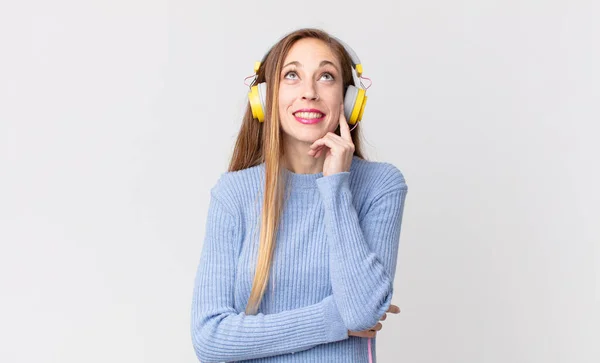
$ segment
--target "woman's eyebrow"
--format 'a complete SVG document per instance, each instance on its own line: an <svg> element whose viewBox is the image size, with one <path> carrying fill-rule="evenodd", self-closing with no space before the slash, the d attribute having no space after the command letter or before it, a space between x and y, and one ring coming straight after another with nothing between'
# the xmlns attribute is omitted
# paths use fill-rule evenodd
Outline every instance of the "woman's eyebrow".
<svg viewBox="0 0 600 363"><path fill-rule="evenodd" d="M319 67L320 68L326 65L330 65L333 66L339 73L339 70L336 65L332 62L328 60L324 60L320 62ZM283 68L284 68L290 65L294 65L300 68L302 67L302 64L300 62L296 61L292 61L283 66Z"/></svg>
<svg viewBox="0 0 600 363"><path fill-rule="evenodd" d="M323 62L322 60L319 66L320 68L328 64L332 66L337 70L335 71L339 71L336 65L332 62L327 60L323 60Z"/></svg>

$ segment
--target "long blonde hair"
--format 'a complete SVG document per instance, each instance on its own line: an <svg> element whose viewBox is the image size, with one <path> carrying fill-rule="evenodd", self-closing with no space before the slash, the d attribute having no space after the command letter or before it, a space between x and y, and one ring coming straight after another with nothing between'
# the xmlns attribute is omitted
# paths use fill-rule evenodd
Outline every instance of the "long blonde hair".
<svg viewBox="0 0 600 363"><path fill-rule="evenodd" d="M285 186L281 171L281 158L285 152L282 139L278 113L280 74L285 57L295 42L304 38L313 38L321 40L328 44L341 63L344 94L349 85L355 85L352 73L352 61L342 44L323 30L312 28L302 28L287 34L271 48L263 58L254 83L267 82L267 89L265 119L262 124L253 118L249 103L246 109L230 162L228 171L237 171L265 163L265 182L259 245L256 269L250 295L245 312L248 316L256 314L265 292L270 274L278 227L283 207ZM364 159L360 146L360 122L351 133L355 148L354 155Z"/></svg>

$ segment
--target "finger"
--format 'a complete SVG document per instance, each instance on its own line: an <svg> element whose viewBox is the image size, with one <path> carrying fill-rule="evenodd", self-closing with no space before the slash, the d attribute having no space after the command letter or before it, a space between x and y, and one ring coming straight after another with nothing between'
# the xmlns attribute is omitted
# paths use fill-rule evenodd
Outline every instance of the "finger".
<svg viewBox="0 0 600 363"><path fill-rule="evenodd" d="M314 141L312 145L311 144L310 149L314 149L313 150L321 146L325 146L328 141L329 140L325 137L323 137L319 139Z"/></svg>
<svg viewBox="0 0 600 363"><path fill-rule="evenodd" d="M311 155L316 158L317 156L318 158L318 152L322 150L325 146L319 146L317 147L308 151L309 155Z"/></svg>
<svg viewBox="0 0 600 363"><path fill-rule="evenodd" d="M350 129L345 116L344 111L344 106L342 102L340 109L339 126L340 124L340 136L345 140L350 141L352 140L350 132Z"/></svg>
<svg viewBox="0 0 600 363"><path fill-rule="evenodd" d="M387 316L387 315L385 312L384 314L380 320L382 321L386 320Z"/></svg>
<svg viewBox="0 0 600 363"><path fill-rule="evenodd" d="M355 331L349 331L348 334L350 336L362 337L367 338L373 338L375 337L377 333L376 331L366 330L364 331L357 332Z"/></svg>
<svg viewBox="0 0 600 363"><path fill-rule="evenodd" d="M391 304L387 311L395 314L400 313L400 308L398 306Z"/></svg>
<svg viewBox="0 0 600 363"><path fill-rule="evenodd" d="M378 323L370 330L379 331L382 329L383 325L381 323Z"/></svg>
<svg viewBox="0 0 600 363"><path fill-rule="evenodd" d="M309 150L308 153L310 155L315 156L318 151L323 147L320 146L314 149Z"/></svg>
<svg viewBox="0 0 600 363"><path fill-rule="evenodd" d="M316 152L315 157L315 158L319 158L324 148L321 148Z"/></svg>
<svg viewBox="0 0 600 363"><path fill-rule="evenodd" d="M359 333L360 336L362 337L369 338L373 338L375 337L377 333L376 331L368 330L369 331L364 331Z"/></svg>
<svg viewBox="0 0 600 363"><path fill-rule="evenodd" d="M311 149L315 149L319 147L323 147L325 146L331 149L336 149L343 146L338 140L339 136L332 133L328 133L328 134L321 138L315 141L310 147Z"/></svg>

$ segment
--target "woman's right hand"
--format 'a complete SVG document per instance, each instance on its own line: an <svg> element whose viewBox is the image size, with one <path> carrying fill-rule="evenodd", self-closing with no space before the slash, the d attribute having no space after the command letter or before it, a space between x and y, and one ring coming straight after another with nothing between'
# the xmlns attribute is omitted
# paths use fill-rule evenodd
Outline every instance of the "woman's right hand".
<svg viewBox="0 0 600 363"><path fill-rule="evenodd" d="M348 330L348 336L354 336L368 338L374 338L378 331L382 329L382 324L378 322L375 326L369 329L362 331L357 332ZM400 313L400 309L398 306L391 304L387 311L388 312L396 314ZM383 313L385 314L380 318L380 321L384 321L387 317L387 313Z"/></svg>

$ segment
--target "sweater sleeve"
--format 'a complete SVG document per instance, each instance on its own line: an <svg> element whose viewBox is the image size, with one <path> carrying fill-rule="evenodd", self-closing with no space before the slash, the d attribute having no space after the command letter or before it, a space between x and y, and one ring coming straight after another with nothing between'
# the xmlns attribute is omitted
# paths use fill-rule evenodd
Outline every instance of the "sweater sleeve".
<svg viewBox="0 0 600 363"><path fill-rule="evenodd" d="M330 274L334 299L347 328L353 331L361 331L373 327L387 310L391 303L402 219L407 187L399 170L395 169L391 182L372 199L364 216L360 221L352 200L352 195L349 184L350 172L342 172L317 179L325 210L325 225L330 251Z"/></svg>
<svg viewBox="0 0 600 363"><path fill-rule="evenodd" d="M320 344L348 339L348 332L331 294L318 303L291 310L270 314L245 315L244 311L239 312L234 309L234 286L237 255L241 241L241 223L212 192L207 219L204 242L194 284L191 314L191 332L193 344L197 358L203 363L244 360L297 352L308 349Z"/></svg>

